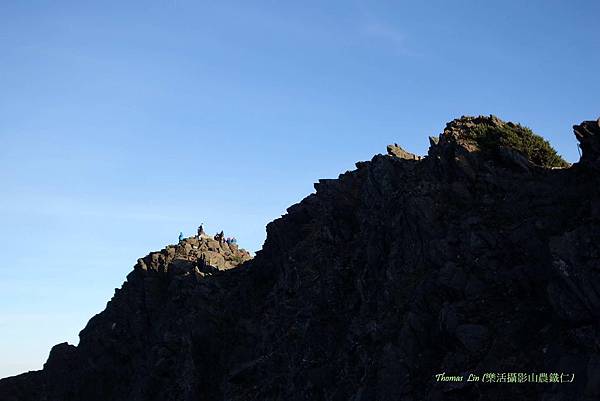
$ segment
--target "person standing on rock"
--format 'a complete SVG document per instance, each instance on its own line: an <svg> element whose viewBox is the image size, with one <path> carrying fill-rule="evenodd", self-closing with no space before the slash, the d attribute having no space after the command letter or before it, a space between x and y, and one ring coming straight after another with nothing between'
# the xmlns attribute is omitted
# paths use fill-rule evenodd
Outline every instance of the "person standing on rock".
<svg viewBox="0 0 600 401"><path fill-rule="evenodd" d="M181 233L180 231L179 238L179 242L182 242L184 238L183 235L182 231Z"/></svg>
<svg viewBox="0 0 600 401"><path fill-rule="evenodd" d="M198 233L197 235L199 240L203 235L204 237L205 233L203 227L203 223L201 223L201 224L198 228Z"/></svg>

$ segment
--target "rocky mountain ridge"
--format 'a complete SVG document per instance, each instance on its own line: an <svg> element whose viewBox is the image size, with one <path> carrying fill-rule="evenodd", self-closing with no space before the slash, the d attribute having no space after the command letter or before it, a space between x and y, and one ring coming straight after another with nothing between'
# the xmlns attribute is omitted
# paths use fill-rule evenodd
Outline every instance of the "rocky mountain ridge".
<svg viewBox="0 0 600 401"><path fill-rule="evenodd" d="M265 244L253 259L238 249L224 249L208 239L189 240L141 259L103 312L91 319L80 335L80 345L59 344L53 348L43 370L0 380L0 401L142 400L291 400L364 401L397 400L500 400L589 401L600 398L600 247L596 239L600 238L600 124L592 120L573 127L582 152L581 160L570 167L520 126L491 117L464 117L449 123L441 135L430 139L431 146L425 158L413 155L396 146L334 179L318 181L315 193L289 208L286 215L268 224ZM572 383L497 383L436 381L436 375L444 372L449 375L539 372L574 374Z"/></svg>

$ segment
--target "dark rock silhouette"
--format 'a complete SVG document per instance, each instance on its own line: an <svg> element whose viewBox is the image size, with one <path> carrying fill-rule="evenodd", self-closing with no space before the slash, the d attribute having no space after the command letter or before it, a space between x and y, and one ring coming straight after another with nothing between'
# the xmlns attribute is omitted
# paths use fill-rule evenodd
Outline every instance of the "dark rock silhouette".
<svg viewBox="0 0 600 401"><path fill-rule="evenodd" d="M189 240L141 259L103 312L93 317L81 333L78 347L61 344L54 347L43 370L0 380L1 401L297 400L358 401L412 400L501 400L588 401L600 399L600 189L600 126L593 120L574 127L582 152L581 161L567 168L542 168L511 146L484 153L468 137L469 131L481 125L503 127L503 122L494 117L464 118L451 122L438 138L432 138L428 155L420 158L393 146L370 161L357 163L357 169L315 184L316 192L288 209L286 215L268 224L265 244L254 258L210 239ZM482 375L486 373L574 373L573 383L499 383L436 381L435 375Z"/></svg>

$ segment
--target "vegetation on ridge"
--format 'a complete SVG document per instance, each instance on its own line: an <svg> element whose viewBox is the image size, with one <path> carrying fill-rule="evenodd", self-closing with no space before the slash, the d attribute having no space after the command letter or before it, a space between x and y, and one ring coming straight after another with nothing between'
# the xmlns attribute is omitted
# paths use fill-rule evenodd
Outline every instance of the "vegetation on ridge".
<svg viewBox="0 0 600 401"><path fill-rule="evenodd" d="M552 147L547 140L536 134L529 128L516 124L509 123L497 126L487 125L478 125L469 131L470 137L482 151L492 153L500 146L510 147L520 152L532 162L543 167L568 167L569 163L564 160Z"/></svg>

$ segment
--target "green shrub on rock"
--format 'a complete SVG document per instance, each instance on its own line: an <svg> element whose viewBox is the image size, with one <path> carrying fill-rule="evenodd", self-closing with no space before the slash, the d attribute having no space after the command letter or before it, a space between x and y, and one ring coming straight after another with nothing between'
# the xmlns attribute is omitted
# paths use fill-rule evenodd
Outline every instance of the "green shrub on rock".
<svg viewBox="0 0 600 401"><path fill-rule="evenodd" d="M552 147L545 139L534 133L528 128L517 124L508 123L496 126L488 125L479 125L475 127L470 131L469 135L482 152L493 153L498 147L503 146L512 148L520 152L532 162L540 166L547 167L568 167L569 163L564 160Z"/></svg>

